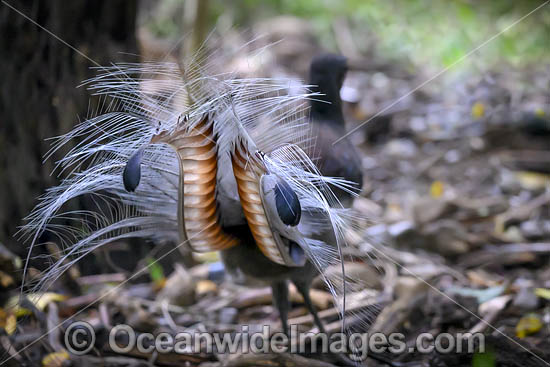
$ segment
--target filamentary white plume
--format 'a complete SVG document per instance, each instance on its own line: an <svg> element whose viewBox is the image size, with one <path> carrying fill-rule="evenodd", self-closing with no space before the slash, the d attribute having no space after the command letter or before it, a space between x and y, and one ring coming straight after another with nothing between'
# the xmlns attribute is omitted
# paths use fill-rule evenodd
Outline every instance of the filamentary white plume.
<svg viewBox="0 0 550 367"><path fill-rule="evenodd" d="M22 233L32 246L36 245L41 234L47 231L58 237L63 253L60 260L52 264L34 286L35 290L47 287L72 265L91 251L111 242L132 237L148 238L155 242L185 242L194 251L216 250L238 245L238 240L223 235L224 227L248 222L259 247L273 261L295 266L296 259L284 252L286 245L275 234L273 238L262 237L266 229L292 238L322 273L326 266L340 264L344 230L349 214L339 205L328 184L348 190L353 188L345 181L321 176L308 154L313 144L307 116L307 99L312 96L303 85L301 93L289 94L289 87L295 90L296 80L261 78L239 78L230 73L216 73L214 65L215 57L207 57L200 63L193 60L181 67L172 63L125 63L99 69L98 76L85 82L85 86L101 100L102 112L80 123L70 132L56 139L47 157L75 138L79 142L55 165L58 172L68 174L59 186L47 190L26 220ZM280 225L273 220L274 204L269 194L282 179L299 198L303 215L297 228ZM97 201L97 211L64 211L65 203L82 195L88 195ZM215 203L205 209L200 201L201 189L210 185ZM342 295L342 284L326 279L329 288L338 300ZM134 170L130 192L122 179L129 164ZM203 180L200 164L214 167L208 182ZM211 233L200 239L204 224ZM202 222L196 219L208 211L209 215ZM245 199L247 189L251 190L249 202Z"/></svg>

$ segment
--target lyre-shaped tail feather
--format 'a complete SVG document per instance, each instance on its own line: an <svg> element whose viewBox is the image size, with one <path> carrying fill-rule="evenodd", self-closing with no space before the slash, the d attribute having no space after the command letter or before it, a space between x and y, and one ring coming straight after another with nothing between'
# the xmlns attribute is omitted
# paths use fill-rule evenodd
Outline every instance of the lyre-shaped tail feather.
<svg viewBox="0 0 550 367"><path fill-rule="evenodd" d="M178 198L178 219L180 234L180 241L186 243L192 251L201 252L217 251L229 248L237 244L238 240L225 233L221 227L219 220L218 207L216 199L217 173L218 161L216 140L214 134L214 124L206 115L196 125L187 124L188 119L185 115L183 124L170 133L164 132L152 138L151 143L167 143L177 152L180 166Z"/></svg>
<svg viewBox="0 0 550 367"><path fill-rule="evenodd" d="M329 183L344 190L352 191L350 182L322 176L305 152L311 149L311 129L305 112L299 100L290 105L291 98L283 101L288 105L272 111L265 116L252 113L246 114L244 110L232 106L226 112L229 116L224 120L226 125L220 128L222 141L226 140L221 148L229 151L239 197L246 220L257 245L265 256L275 263L288 266L303 266L304 257L295 251L297 245L307 253L307 238L299 229L284 223L283 217L292 218L290 204L298 208L302 200L317 201L316 206L327 213L331 206L341 207L328 187ZM277 195L272 195L288 185L286 195L279 195L281 200L288 200L296 190L301 191L301 198L293 203L282 203L286 213L278 213L274 209L277 205ZM325 221L333 231L338 230L339 226ZM273 163L270 157L276 159L280 164ZM298 221L300 213L295 213ZM340 234L335 234L331 237L336 238ZM237 107L247 104L242 102ZM267 123L261 118L267 118ZM286 157L282 152L288 153Z"/></svg>
<svg viewBox="0 0 550 367"><path fill-rule="evenodd" d="M308 138L304 128L304 102L309 95L304 87L301 93L289 94L288 87L296 81L262 78L238 79L227 73L214 73L206 57L202 65L195 65L190 75L182 75L179 65L171 63L119 64L99 69L99 75L83 84L99 99L97 111L66 134L57 138L46 158L76 139L77 143L56 165L57 173L66 175L59 186L49 189L32 212L26 217L27 222L20 233L32 246L39 242L41 234L47 232L57 237L64 254L40 279L41 286L56 278L78 258L98 247L121 238L140 237L159 242L180 242L184 220L186 236L201 238L193 243L198 251L216 250L234 245L218 227L234 223L244 225L244 219L232 173L230 153L233 141L243 133L235 125L235 114L265 151L289 142L307 143ZM101 203L95 211L63 211L67 203L84 194ZM234 200L236 210L215 210L215 203L220 193ZM167 144L150 144L157 141L183 138L186 133L190 140L180 145L176 139L171 144L177 146L176 151ZM185 195L184 185L202 190L205 197ZM135 171L123 185L124 170L130 160ZM178 133L182 116L188 116L184 135ZM204 225L211 237L197 235ZM209 173L201 171L197 166L204 167ZM192 150L187 144L197 144ZM179 194L184 194L184 200L180 200ZM214 174L218 185L214 186Z"/></svg>
<svg viewBox="0 0 550 367"><path fill-rule="evenodd" d="M49 189L29 216L23 232L33 246L45 230L57 236L65 254L49 268L36 287L47 286L87 253L111 242L137 236L158 242L188 242L192 250L199 252L225 249L238 245L238 241L224 232L223 227L248 224L255 240L264 255L276 263L291 266L301 265L303 258L296 256L296 244L323 275L324 268L342 264L343 236L350 214L339 205L329 186L353 191L349 182L320 175L308 154L313 142L307 116L307 86L299 86L300 92L290 93L291 86L296 90L296 81L264 78L239 79L227 74L216 74L209 67L208 57L200 64L189 63L184 67L169 63L121 64L106 68L95 78L85 83L91 91L100 97L101 112L79 124L70 132L55 141L52 153L75 138L80 141L58 163L59 172L68 174L59 186ZM89 195L99 204L96 211L63 211L66 203L81 195ZM345 292L345 277L342 269L342 282L324 278L338 304ZM297 201L287 206L302 213L287 212L288 216L278 216L278 203L281 199ZM124 172L130 161L128 179L123 185Z"/></svg>
<svg viewBox="0 0 550 367"><path fill-rule="evenodd" d="M286 251L276 242L267 217L265 212L260 185L262 175L265 174L265 170L261 168L256 157L251 155L243 144L239 143L235 148L232 158L233 171L236 179L239 195L245 216L250 229L257 245L265 256L276 263L284 265L294 265L288 255L288 251Z"/></svg>
<svg viewBox="0 0 550 367"><path fill-rule="evenodd" d="M308 155L300 147L293 145L286 145L273 150L270 154L263 157L263 161L267 171L277 178L286 182L297 195L300 201L302 209L302 216L296 229L292 231L279 228L274 229L280 231L297 243L304 249L308 258L317 268L338 305L343 319L344 319L346 300L346 287L343 252L345 246L344 233L354 218L349 209L342 208L330 187L335 187L353 193L352 183L341 179L322 176ZM331 266L340 266L342 275L340 279L330 279L325 276L325 270Z"/></svg>

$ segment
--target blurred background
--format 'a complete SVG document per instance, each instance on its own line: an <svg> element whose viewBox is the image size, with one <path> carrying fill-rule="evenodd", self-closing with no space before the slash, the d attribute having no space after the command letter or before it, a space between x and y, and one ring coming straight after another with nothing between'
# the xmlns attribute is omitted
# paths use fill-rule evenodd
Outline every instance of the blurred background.
<svg viewBox="0 0 550 367"><path fill-rule="evenodd" d="M472 289L514 286L512 295L520 311L508 325L512 331L518 319L528 311L538 311L540 319L549 312L543 296L533 296L533 288L550 289L549 255L550 251L550 143L550 7L542 1L436 1L290 0L256 1L190 0L140 1L95 1L69 2L14 1L0 4L0 69L2 73L0 92L0 236L2 269L21 268L14 259L26 257L27 247L13 236L44 190L61 180L50 172L65 150L42 162L49 147L48 138L65 133L98 107L85 88L77 88L82 81L94 75L94 66L126 61L175 61L202 46L235 49L250 41L251 49L273 44L258 56L248 55L246 46L227 67L243 75L293 77L305 80L312 56L327 51L345 55L356 70L349 72L340 93L344 103L348 131L355 129L350 138L361 153L365 179L364 190L353 206L367 218L359 235L392 248L392 254L415 253L415 258L398 258L426 278L441 274L441 267L451 266L464 277L457 293L481 299ZM134 254L138 263L149 249ZM42 29L17 12L21 12L53 34ZM88 206L84 197L75 207ZM8 287L18 283L17 274L12 279Z"/></svg>

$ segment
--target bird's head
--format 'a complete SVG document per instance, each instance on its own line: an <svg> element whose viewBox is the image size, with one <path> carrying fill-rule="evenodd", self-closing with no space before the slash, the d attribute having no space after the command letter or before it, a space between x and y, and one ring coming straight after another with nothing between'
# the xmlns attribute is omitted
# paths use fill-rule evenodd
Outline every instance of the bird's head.
<svg viewBox="0 0 550 367"><path fill-rule="evenodd" d="M339 89L342 87L344 79L348 70L347 59L343 56L335 54L322 54L315 57L312 61L310 67L310 82L313 84L318 85L321 90L323 86L329 85Z"/></svg>
<svg viewBox="0 0 550 367"><path fill-rule="evenodd" d="M348 69L347 60L344 56L333 54L322 54L313 59L310 66L310 78L309 83L313 86L312 90L321 94L311 103L313 117L321 119L333 119L343 120L341 108L340 90L343 84Z"/></svg>

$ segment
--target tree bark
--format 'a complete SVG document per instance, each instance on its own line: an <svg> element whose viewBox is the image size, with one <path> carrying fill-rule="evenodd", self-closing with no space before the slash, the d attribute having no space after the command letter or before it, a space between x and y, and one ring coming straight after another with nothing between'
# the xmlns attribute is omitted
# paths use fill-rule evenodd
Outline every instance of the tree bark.
<svg viewBox="0 0 550 367"><path fill-rule="evenodd" d="M0 241L15 253L24 258L27 250L27 246L13 237L23 219L37 202L37 198L45 189L58 183L60 177L50 176L55 160L59 159L66 150L60 152L42 165L42 160L50 145L43 139L69 132L77 121L87 116L89 96L85 88L77 88L80 82L96 74L90 68L96 65L4 4L0 4L0 48L3 54L0 60L1 79L0 100L1 119L0 126ZM78 1L60 1L10 1L11 5L102 66L119 61L137 61L135 57L127 54L135 54L137 49L135 33L137 1L110 0Z"/></svg>

